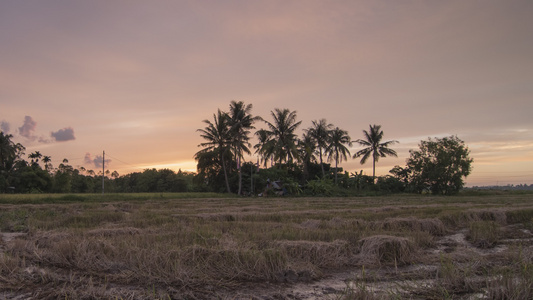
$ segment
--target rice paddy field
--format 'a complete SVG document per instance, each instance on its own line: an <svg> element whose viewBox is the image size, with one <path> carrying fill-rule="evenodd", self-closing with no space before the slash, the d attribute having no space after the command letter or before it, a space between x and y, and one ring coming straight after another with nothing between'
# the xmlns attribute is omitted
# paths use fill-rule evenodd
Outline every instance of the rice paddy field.
<svg viewBox="0 0 533 300"><path fill-rule="evenodd" d="M374 197L317 198L233 198L212 194L124 194L96 195L0 195L0 299L533 299L533 194L493 193L464 194L452 197L438 197L423 195L397 195Z"/></svg>

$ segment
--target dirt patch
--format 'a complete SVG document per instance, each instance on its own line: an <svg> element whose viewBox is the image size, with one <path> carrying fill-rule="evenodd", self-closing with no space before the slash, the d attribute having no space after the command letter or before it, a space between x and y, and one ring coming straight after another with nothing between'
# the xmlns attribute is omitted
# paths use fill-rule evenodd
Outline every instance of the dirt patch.
<svg viewBox="0 0 533 300"><path fill-rule="evenodd" d="M7 246L14 240L19 237L22 237L27 235L27 233L13 232L0 232L0 259L4 257Z"/></svg>
<svg viewBox="0 0 533 300"><path fill-rule="evenodd" d="M28 235L26 234L28 233L12 232L0 232L0 236L2 243L6 243L6 244L10 242L16 238L24 236Z"/></svg>

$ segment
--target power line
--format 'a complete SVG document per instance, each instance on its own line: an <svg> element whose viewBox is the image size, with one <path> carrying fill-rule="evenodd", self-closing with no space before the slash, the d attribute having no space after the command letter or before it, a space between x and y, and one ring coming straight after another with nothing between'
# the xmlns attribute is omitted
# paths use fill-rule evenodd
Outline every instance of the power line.
<svg viewBox="0 0 533 300"><path fill-rule="evenodd" d="M107 156L115 160L132 167L137 168L143 168L139 166L138 165L134 165L127 162L125 162L113 156L109 155L109 153L106 153Z"/></svg>

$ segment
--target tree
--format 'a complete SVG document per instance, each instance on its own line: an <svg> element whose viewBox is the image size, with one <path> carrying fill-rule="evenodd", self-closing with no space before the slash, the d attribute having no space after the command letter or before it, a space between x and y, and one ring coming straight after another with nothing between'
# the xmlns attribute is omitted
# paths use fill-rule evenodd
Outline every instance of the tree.
<svg viewBox="0 0 533 300"><path fill-rule="evenodd" d="M28 159L29 157L31 160L31 165L34 166L38 165L39 161L43 156L40 152L41 151L36 151L28 155Z"/></svg>
<svg viewBox="0 0 533 300"><path fill-rule="evenodd" d="M45 165L45 170L48 172L53 169L53 167L51 163L51 157L49 156L43 156L42 160Z"/></svg>
<svg viewBox="0 0 533 300"><path fill-rule="evenodd" d="M322 173L322 177L326 176L323 163L323 152L328 145L328 140L334 124L328 124L326 119L321 119L317 121L312 121L312 127L306 130L307 133L313 140L319 153L319 159L321 167Z"/></svg>
<svg viewBox="0 0 533 300"><path fill-rule="evenodd" d="M410 186L416 191L420 193L428 189L434 194L442 194L447 195L457 193L464 185L463 177L465 178L471 173L473 159L469 158L470 151L465 145L463 141L456 136L451 136L442 138L429 139L420 143L418 151L410 150L410 157L407 161L407 167L410 171Z"/></svg>
<svg viewBox="0 0 533 300"><path fill-rule="evenodd" d="M337 184L337 173L338 163L343 160L347 160L347 156L349 156L350 152L346 146L346 145L350 146L352 145L350 136L349 136L347 131L343 130L337 127L331 131L328 140L329 143L325 149L326 155L327 153L329 161L335 161L335 184Z"/></svg>
<svg viewBox="0 0 533 300"><path fill-rule="evenodd" d="M296 120L296 111L291 111L288 109L276 109L270 113L274 120L273 124L267 121L264 121L267 125L269 129L266 132L268 139L274 141L271 143L274 159L279 161L280 165L284 162L292 163L294 159L298 160L297 138L295 131L302 122Z"/></svg>
<svg viewBox="0 0 533 300"><path fill-rule="evenodd" d="M211 153L215 153L217 155L223 171L226 185L227 192L231 193L230 185L229 185L226 162L227 158L231 156L231 145L229 121L229 117L227 113L223 112L219 108L217 114L213 114L214 122L207 120L202 121L208 125L203 129L198 129L198 131L202 133L201 137L207 141L198 145L205 148L195 154L195 158L198 162L203 161L202 157L205 156L212 157Z"/></svg>
<svg viewBox="0 0 533 300"><path fill-rule="evenodd" d="M404 185L404 187L407 187L409 181L409 177L411 173L411 171L408 167L404 168L398 165L394 166L389 172L390 173Z"/></svg>
<svg viewBox="0 0 533 300"><path fill-rule="evenodd" d="M243 159L243 153L251 154L249 140L249 134L251 129L254 129L253 124L259 118L251 116L252 104L246 105L241 101L237 102L231 100L229 114L229 120L231 144L234 150L234 154L236 157L239 175L239 180L238 195L240 195L242 190L242 179L241 162Z"/></svg>
<svg viewBox="0 0 533 300"><path fill-rule="evenodd" d="M359 139L355 141L362 146L366 147L356 153L353 157L354 159L362 156L360 163L363 164L372 156L373 168L373 178L375 182L375 165L380 157L393 156L397 157L397 154L395 150L389 148L389 146L399 142L395 140L384 142L380 142L383 138L383 132L381 129L381 125L370 125L370 131L363 130L364 135L366 139Z"/></svg>
<svg viewBox="0 0 533 300"><path fill-rule="evenodd" d="M70 165L68 159L64 158L62 162L58 167L54 175L54 191L60 193L67 193L71 191L72 186L72 182L73 176L75 172L74 168Z"/></svg>
<svg viewBox="0 0 533 300"><path fill-rule="evenodd" d="M256 131L255 135L256 135L258 139L258 144L254 145L254 149L256 149L255 154L259 155L264 166L266 167L268 161L273 159L274 153L275 142L270 136L268 131L264 129L259 129L261 130Z"/></svg>
<svg viewBox="0 0 533 300"><path fill-rule="evenodd" d="M15 144L12 140L13 136L9 134L4 134L4 132L0 131L0 192L5 192L10 185L10 178L13 172L13 170L16 164L24 154L25 147L18 143Z"/></svg>
<svg viewBox="0 0 533 300"><path fill-rule="evenodd" d="M22 156L25 149L26 148L19 143L15 144L11 139L14 137L10 134L4 134L4 132L0 131L0 171L4 171L6 172L10 170L17 159L18 160Z"/></svg>
<svg viewBox="0 0 533 300"><path fill-rule="evenodd" d="M303 170L303 174L305 179L309 178L309 168L312 163L316 162L316 158L314 154L316 149L316 144L314 140L309 133L304 133L301 139L299 139L297 144L300 158L302 163ZM322 168L323 171L323 165Z"/></svg>

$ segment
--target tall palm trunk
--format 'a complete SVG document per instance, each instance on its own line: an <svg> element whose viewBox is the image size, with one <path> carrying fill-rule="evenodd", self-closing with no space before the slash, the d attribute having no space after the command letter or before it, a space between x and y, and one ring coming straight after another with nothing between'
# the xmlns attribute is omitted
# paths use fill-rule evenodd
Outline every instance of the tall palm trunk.
<svg viewBox="0 0 533 300"><path fill-rule="evenodd" d="M323 161L322 156L322 150L323 149L319 148L320 166L321 164L322 178L326 177L325 176L325 173Z"/></svg>
<svg viewBox="0 0 533 300"><path fill-rule="evenodd" d="M375 168L376 160L378 159L375 155L375 154L374 152L373 159L373 184L375 184Z"/></svg>
<svg viewBox="0 0 533 300"><path fill-rule="evenodd" d="M231 193L231 190L229 184L228 176L226 167L226 163L224 157L224 155L223 154L221 158L223 169L224 175L225 177L225 181L228 194L229 193Z"/></svg>
<svg viewBox="0 0 533 300"><path fill-rule="evenodd" d="M239 182L238 191L238 195L241 195L242 191L242 172L240 167L239 169Z"/></svg>
<svg viewBox="0 0 533 300"><path fill-rule="evenodd" d="M242 190L242 171L241 158L239 157L237 157L238 170L239 176L238 194L240 197ZM238 153L240 153L239 151Z"/></svg>
<svg viewBox="0 0 533 300"><path fill-rule="evenodd" d="M337 178L338 168L337 170L338 166L338 159L337 157L335 160L335 185L337 185ZM338 157L338 153L337 156Z"/></svg>

